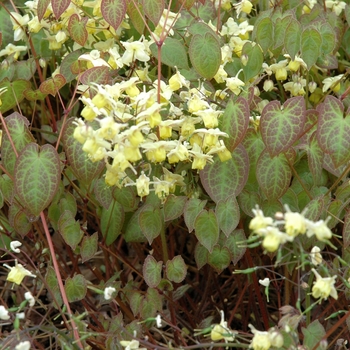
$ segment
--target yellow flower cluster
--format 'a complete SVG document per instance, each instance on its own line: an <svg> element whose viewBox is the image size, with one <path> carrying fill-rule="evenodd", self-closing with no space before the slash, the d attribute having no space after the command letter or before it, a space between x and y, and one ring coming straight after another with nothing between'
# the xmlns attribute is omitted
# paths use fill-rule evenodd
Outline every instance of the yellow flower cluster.
<svg viewBox="0 0 350 350"><path fill-rule="evenodd" d="M305 234L309 237L315 236L320 241L327 241L332 237L332 233L327 226L327 221L321 220L314 222L305 218L303 213L290 212L289 206L285 205L286 212L284 214L278 213L283 216L277 220L270 217L265 217L262 210L257 205L256 209L252 209L254 216L250 223L249 227L253 232L256 235L262 238L262 244L267 252L274 252L278 250L281 245L294 240L294 238L301 234ZM283 224L285 233L280 230L280 228Z"/></svg>

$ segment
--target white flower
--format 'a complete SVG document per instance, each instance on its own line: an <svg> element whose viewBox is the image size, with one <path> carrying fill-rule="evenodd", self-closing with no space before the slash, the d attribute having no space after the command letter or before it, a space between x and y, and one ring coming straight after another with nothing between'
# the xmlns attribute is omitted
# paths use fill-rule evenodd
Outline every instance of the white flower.
<svg viewBox="0 0 350 350"><path fill-rule="evenodd" d="M9 313L7 309L2 305L0 305L0 320L6 320L10 319Z"/></svg>
<svg viewBox="0 0 350 350"><path fill-rule="evenodd" d="M250 222L249 227L251 230L259 234L259 230L261 229L265 229L268 225L269 226L273 224L273 219L270 217L265 217L262 210L257 206L256 205L256 209L252 209L252 211L255 216Z"/></svg>
<svg viewBox="0 0 350 350"><path fill-rule="evenodd" d="M104 290L104 296L105 300L109 300L112 299L112 294L117 291L116 290L114 287L106 287Z"/></svg>
<svg viewBox="0 0 350 350"><path fill-rule="evenodd" d="M262 280L260 278L259 282L260 284L266 287L268 287L270 283L270 279L268 278L266 278Z"/></svg>
<svg viewBox="0 0 350 350"><path fill-rule="evenodd" d="M129 341L125 341L123 340L119 342L124 348L125 346L125 350L131 350L135 349L146 350L146 348L139 348L139 341L135 340Z"/></svg>
<svg viewBox="0 0 350 350"><path fill-rule="evenodd" d="M29 304L31 307L34 306L35 302L35 299L31 293L31 291L30 293L29 291L24 294L25 299L29 302Z"/></svg>
<svg viewBox="0 0 350 350"><path fill-rule="evenodd" d="M322 89L323 92L325 92L329 89L331 89L335 92L338 92L340 88L340 82L344 75L345 74L341 74L336 76L327 78L322 81L322 82L324 85Z"/></svg>
<svg viewBox="0 0 350 350"><path fill-rule="evenodd" d="M30 348L30 342L28 341L23 341L25 342L20 342L15 348L15 350L29 350Z"/></svg>
<svg viewBox="0 0 350 350"><path fill-rule="evenodd" d="M321 251L319 247L318 246L314 246L311 251L310 256L312 264L316 266L321 264L323 259L322 260L322 256L320 252Z"/></svg>
<svg viewBox="0 0 350 350"><path fill-rule="evenodd" d="M286 204L285 209L286 207L286 213L284 214L285 226L285 230L288 235L294 237L298 235L299 234L304 234L306 231L306 221L303 215L299 213L294 212L296 213L290 211L289 207Z"/></svg>
<svg viewBox="0 0 350 350"><path fill-rule="evenodd" d="M7 277L7 280L11 282L15 283L19 286L24 278L24 277L29 276L35 278L36 278L36 275L33 274L28 270L23 267L23 265L19 264L18 263L16 259L15 261L15 266L13 267L8 266L10 265L4 264L2 265L6 267L11 270L10 271Z"/></svg>
<svg viewBox="0 0 350 350"><path fill-rule="evenodd" d="M221 309L220 313L221 315L221 319L220 324L217 324L212 328L211 333L211 339L214 341L225 339L225 342L229 342L234 341L235 335L233 331L228 328L227 323L224 318L224 313Z"/></svg>
<svg viewBox="0 0 350 350"><path fill-rule="evenodd" d="M325 4L327 8L331 8L334 13L338 16L339 16L343 9L345 9L346 5L346 3L342 1L335 0L335 1L330 0L326 0L325 3Z"/></svg>
<svg viewBox="0 0 350 350"><path fill-rule="evenodd" d="M16 318L20 320L25 319L25 313L23 312L19 313L16 313Z"/></svg>
<svg viewBox="0 0 350 350"><path fill-rule="evenodd" d="M159 313L156 318L156 324L157 328L161 328L162 327L162 323L161 316Z"/></svg>
<svg viewBox="0 0 350 350"><path fill-rule="evenodd" d="M17 248L19 247L23 244L21 242L17 241L13 241L10 243L10 247L12 251L16 253L20 253L20 249Z"/></svg>
<svg viewBox="0 0 350 350"><path fill-rule="evenodd" d="M22 27L27 25L30 19L28 14L22 16L18 13L14 12L10 12L11 17L10 18L11 21L13 25L14 35L14 41L18 41L25 38L26 35L24 30Z"/></svg>
<svg viewBox="0 0 350 350"><path fill-rule="evenodd" d="M123 55L121 60L125 65L129 66L132 61L136 60L143 62L146 62L150 60L149 51L148 47L147 46L144 41L140 41L144 38L140 38L140 40L138 41L126 42L121 42L123 46L124 46L126 50Z"/></svg>
<svg viewBox="0 0 350 350"><path fill-rule="evenodd" d="M316 235L317 239L321 241L324 241L329 239L333 236L331 231L324 220L320 220L316 222L315 223L309 220L306 220L307 230L306 234L309 237Z"/></svg>
<svg viewBox="0 0 350 350"><path fill-rule="evenodd" d="M249 347L254 349L255 350L267 350L272 346L269 332L256 330L250 323L249 326L254 336L249 346Z"/></svg>

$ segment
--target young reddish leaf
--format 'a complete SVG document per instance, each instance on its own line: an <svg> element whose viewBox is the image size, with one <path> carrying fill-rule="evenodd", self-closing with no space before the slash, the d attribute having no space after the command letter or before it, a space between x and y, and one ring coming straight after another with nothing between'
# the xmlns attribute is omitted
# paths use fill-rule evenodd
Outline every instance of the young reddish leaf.
<svg viewBox="0 0 350 350"><path fill-rule="evenodd" d="M65 241L72 249L74 251L81 240L83 236L83 231L80 229L80 225L78 221L75 221L74 216L71 211L67 210L65 210L61 215L59 220L58 223L58 229L60 233Z"/></svg>
<svg viewBox="0 0 350 350"><path fill-rule="evenodd" d="M205 206L207 202L206 200L201 200L197 198L190 198L187 202L184 209L184 220L188 230L188 232L192 232L194 228L194 226L195 220L197 216Z"/></svg>
<svg viewBox="0 0 350 350"><path fill-rule="evenodd" d="M44 15L51 0L38 0L37 11L38 20L40 21L42 20Z"/></svg>
<svg viewBox="0 0 350 350"><path fill-rule="evenodd" d="M166 275L169 280L176 283L180 283L185 279L187 272L187 267L184 260L183 259L180 255L176 256L171 260L166 261Z"/></svg>
<svg viewBox="0 0 350 350"><path fill-rule="evenodd" d="M81 73L86 70L86 62L88 61L78 60L78 58L83 54L83 50L77 50L70 53L64 57L61 63L60 68L60 72L65 78L67 83L68 83L75 79L78 74Z"/></svg>
<svg viewBox="0 0 350 350"><path fill-rule="evenodd" d="M214 35L210 33L205 33L205 35L201 35L197 34L193 36L190 43L189 52L191 62L196 71L204 78L208 80L212 79L215 75L220 67L221 61L221 51L220 44L218 38Z"/></svg>
<svg viewBox="0 0 350 350"><path fill-rule="evenodd" d="M143 0L142 2L145 15L152 21L155 26L157 26L162 15L164 10L164 0ZM167 25L169 25L172 23L168 23L171 19L167 19Z"/></svg>
<svg viewBox="0 0 350 350"><path fill-rule="evenodd" d="M185 9L190 10L193 5L195 2L195 0L180 0L178 1L182 4L184 4L184 8L187 8Z"/></svg>
<svg viewBox="0 0 350 350"><path fill-rule="evenodd" d="M224 232L227 238L234 229L235 229L238 224L240 217L240 210L235 196L229 196L225 201L220 201L216 204L215 211L216 216L219 224L220 229Z"/></svg>
<svg viewBox="0 0 350 350"><path fill-rule="evenodd" d="M41 84L39 87L40 91L44 94L50 94L54 97L58 91L66 84L66 80L62 74L58 74L51 78L50 78L43 82Z"/></svg>
<svg viewBox="0 0 350 350"><path fill-rule="evenodd" d="M231 260L235 265L242 258L246 250L246 237L244 233L244 230L240 229L237 229L232 232L227 239L225 243L225 246L229 251L231 255Z"/></svg>
<svg viewBox="0 0 350 350"><path fill-rule="evenodd" d="M8 217L9 222L10 226L14 228L16 232L16 233L20 234L21 237L25 237L31 229L32 227L32 223L28 218L22 206L20 206L17 202L19 198L15 198L17 201L16 200L9 206Z"/></svg>
<svg viewBox="0 0 350 350"><path fill-rule="evenodd" d="M287 190L290 184L292 173L288 162L284 153L279 154L279 155L272 158L269 154L269 152L265 149L259 157L256 170L256 174L258 182L262 190L266 196L269 200L280 199Z"/></svg>
<svg viewBox="0 0 350 350"><path fill-rule="evenodd" d="M124 220L125 215L124 214L123 206L119 203L117 201L113 201L110 205L108 209L102 208L101 221L101 231L104 238L107 246L111 245L117 238L120 234L123 226Z"/></svg>
<svg viewBox="0 0 350 350"><path fill-rule="evenodd" d="M102 0L101 3L101 12L104 19L116 30L117 30L124 18L126 13L126 0Z"/></svg>
<svg viewBox="0 0 350 350"><path fill-rule="evenodd" d="M23 100L25 91L31 88L31 83L26 80L18 80L11 82L6 78L0 82L0 89L7 88L7 90L1 94L1 98L2 104L0 107L0 112L4 113L10 110Z"/></svg>
<svg viewBox="0 0 350 350"><path fill-rule="evenodd" d="M138 33L143 34L145 26L144 20L141 14L143 13L142 4L140 3L137 4L138 8L134 5L134 3L130 1L127 5L127 13L135 29L136 29Z"/></svg>
<svg viewBox="0 0 350 350"><path fill-rule="evenodd" d="M71 15L71 16L68 23L68 30L70 35L73 40L79 44L79 45L84 46L86 41L88 37L88 32L86 29L86 24L88 20L88 17L85 17L79 18L79 16L75 13Z"/></svg>
<svg viewBox="0 0 350 350"><path fill-rule="evenodd" d="M155 258L151 255L148 255L145 260L143 266L143 274L145 281L149 287L153 288L157 287L161 280L161 276L163 261L159 261L157 262Z"/></svg>
<svg viewBox="0 0 350 350"><path fill-rule="evenodd" d="M61 169L59 157L55 148L48 144L46 144L39 149L38 145L34 143L29 143L22 151L17 159L15 167L15 185L16 191L21 200L21 202L34 216L38 216L50 203L57 191L60 181L61 173Z"/></svg>
<svg viewBox="0 0 350 350"><path fill-rule="evenodd" d="M243 139L248 128L250 112L248 102L245 98L239 97L236 101L230 100L226 106L224 114L220 117L219 122L219 126L220 130L228 134L230 136L224 140L227 147L232 152Z"/></svg>
<svg viewBox="0 0 350 350"><path fill-rule="evenodd" d="M247 180L249 171L249 160L248 155L241 143L234 151L232 154L232 158L222 163L219 158L215 158L214 163L207 164L205 168L200 171L200 177L203 187L212 199L216 202L223 200L232 195L238 195L242 190Z"/></svg>
<svg viewBox="0 0 350 350"><path fill-rule="evenodd" d="M213 249L211 253L208 253L208 262L219 274L230 264L231 260L230 252L229 251L227 247L222 247L222 248L218 245L216 245Z"/></svg>
<svg viewBox="0 0 350 350"><path fill-rule="evenodd" d="M65 289L67 296L69 302L75 302L84 299L86 295L87 291L87 284L86 280L84 276L80 274L76 274L73 278L68 277L66 280L65 285Z"/></svg>
<svg viewBox="0 0 350 350"><path fill-rule="evenodd" d="M263 109L260 121L261 134L264 142L271 156L277 155L289 149L298 138L303 130L306 116L305 111L305 101L302 96L299 97L294 97L287 100L281 109L280 101L271 101Z"/></svg>
<svg viewBox="0 0 350 350"><path fill-rule="evenodd" d="M319 116L317 134L318 141L320 146L325 153L329 153L336 168L349 161L350 157L350 110L349 108L344 118L344 107L341 101L332 96L328 95L325 99L323 103L317 106L317 111L319 112Z"/></svg>
<svg viewBox="0 0 350 350"><path fill-rule="evenodd" d="M28 119L21 115L17 112L13 112L13 113L6 117L5 120L8 129L13 143L18 153L28 144L35 141L34 137L28 129L29 123ZM15 163L17 158L12 145L8 137L7 133L3 132L2 140L1 145L1 160L2 164L10 175L14 174Z"/></svg>
<svg viewBox="0 0 350 350"><path fill-rule="evenodd" d="M90 85L91 83L100 84L107 84L109 79L109 68L105 66L101 66L97 67L94 67L89 69L82 74L80 78L81 83L86 85Z"/></svg>
<svg viewBox="0 0 350 350"><path fill-rule="evenodd" d="M71 2L71 0L51 0L52 8L55 16L57 20L69 6Z"/></svg>
<svg viewBox="0 0 350 350"><path fill-rule="evenodd" d="M142 207L141 212L139 216L139 222L141 229L143 233L146 237L150 245L155 238L159 235L163 226L163 219L159 208L155 208L151 205L147 204Z"/></svg>
<svg viewBox="0 0 350 350"><path fill-rule="evenodd" d="M201 269L208 261L208 250L199 242L198 241L195 247L194 255L195 259L198 269Z"/></svg>
<svg viewBox="0 0 350 350"><path fill-rule="evenodd" d="M219 238L219 227L217 219L215 214L212 210L206 211L208 210L202 210L195 220L195 234L200 243L201 243L210 253L217 242Z"/></svg>
<svg viewBox="0 0 350 350"><path fill-rule="evenodd" d="M25 98L30 101L36 101L38 100L43 101L47 95L48 94L44 94L38 89L34 91L30 89L26 90L25 89L24 94Z"/></svg>
<svg viewBox="0 0 350 350"><path fill-rule="evenodd" d="M164 219L165 221L169 221L174 220L181 216L184 210L185 205L187 201L187 197L185 196L181 196L169 195L166 200L164 204Z"/></svg>

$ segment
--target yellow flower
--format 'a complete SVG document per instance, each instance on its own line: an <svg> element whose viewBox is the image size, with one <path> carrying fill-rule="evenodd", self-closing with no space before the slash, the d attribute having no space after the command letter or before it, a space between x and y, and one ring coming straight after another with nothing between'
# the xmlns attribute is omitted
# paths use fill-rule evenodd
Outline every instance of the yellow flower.
<svg viewBox="0 0 350 350"><path fill-rule="evenodd" d="M149 193L149 189L150 179L142 172L138 179L136 180L136 184L137 192L138 196L142 198L143 197L148 195Z"/></svg>
<svg viewBox="0 0 350 350"><path fill-rule="evenodd" d="M321 251L319 247L315 246L314 246L311 251L310 256L312 264L316 266L321 264L323 259L322 258Z"/></svg>
<svg viewBox="0 0 350 350"><path fill-rule="evenodd" d="M18 264L17 260L15 260L15 266L13 267L8 266L7 264L2 264L9 269L10 269L10 271L7 277L7 280L14 283L18 285L20 285L25 276L29 276L35 278L36 278L36 275L32 274L29 270L25 269L22 264Z"/></svg>
<svg viewBox="0 0 350 350"><path fill-rule="evenodd" d="M322 81L322 82L324 85L322 89L323 92L325 92L329 89L333 90L334 92L338 92L340 89L340 82L344 75L345 74L343 74L336 76L327 78Z"/></svg>
<svg viewBox="0 0 350 350"><path fill-rule="evenodd" d="M235 334L228 328L227 323L224 319L224 312L220 310L221 316L221 320L220 324L216 324L212 329L210 335L212 340L215 341L224 339L226 341L224 342L231 341L229 342L234 341L234 336Z"/></svg>
<svg viewBox="0 0 350 350"><path fill-rule="evenodd" d="M258 230L264 229L269 226L273 224L273 219L270 217L265 217L262 210L257 206L256 205L256 209L252 209L252 211L255 216L250 222L249 227L251 230L259 234Z"/></svg>
<svg viewBox="0 0 350 350"><path fill-rule="evenodd" d="M324 299L327 300L328 296L332 296L334 299L338 299L337 291L334 286L336 277L338 276L326 277L321 277L315 269L312 269L312 270L316 277L316 281L314 283L312 290L312 296L316 299L320 298L320 300Z"/></svg>
<svg viewBox="0 0 350 350"><path fill-rule="evenodd" d="M316 222L315 223L309 220L306 220L307 230L307 236L310 237L314 235L316 235L317 239L321 241L324 241L329 239L332 237L332 233L330 229L328 227L325 221L321 220L320 220Z"/></svg>
<svg viewBox="0 0 350 350"><path fill-rule="evenodd" d="M189 82L184 76L183 77L177 69L176 72L169 80L169 86L172 91L175 91L183 87L184 86L188 88L189 86Z"/></svg>
<svg viewBox="0 0 350 350"><path fill-rule="evenodd" d="M254 349L255 350L268 350L272 346L269 332L256 330L252 325L249 325L254 335L249 347Z"/></svg>
<svg viewBox="0 0 350 350"><path fill-rule="evenodd" d="M278 228L274 227L267 227L266 230L265 228L266 232L264 235L264 239L262 245L268 252L274 252L278 249L280 245L286 243L290 238L289 236L278 230Z"/></svg>
<svg viewBox="0 0 350 350"><path fill-rule="evenodd" d="M295 213L288 211L287 211L284 216L285 224L285 229L287 234L294 237L298 235L299 234L304 234L306 231L306 224L304 216L299 213Z"/></svg>

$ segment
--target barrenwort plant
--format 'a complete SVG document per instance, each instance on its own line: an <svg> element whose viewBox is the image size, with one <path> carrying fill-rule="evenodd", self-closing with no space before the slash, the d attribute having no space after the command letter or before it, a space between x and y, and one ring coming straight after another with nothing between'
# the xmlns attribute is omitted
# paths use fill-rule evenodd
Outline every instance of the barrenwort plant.
<svg viewBox="0 0 350 350"><path fill-rule="evenodd" d="M7 0L0 2L0 108L1 130L0 223L0 349L240 349L347 349L350 338L350 176L350 1L326 0Z"/></svg>

